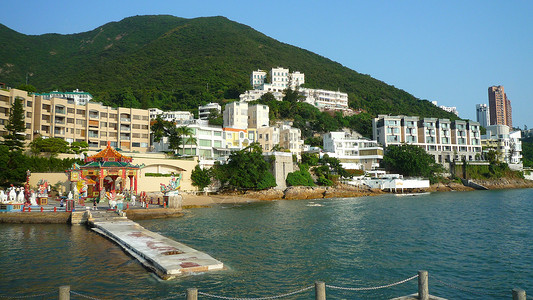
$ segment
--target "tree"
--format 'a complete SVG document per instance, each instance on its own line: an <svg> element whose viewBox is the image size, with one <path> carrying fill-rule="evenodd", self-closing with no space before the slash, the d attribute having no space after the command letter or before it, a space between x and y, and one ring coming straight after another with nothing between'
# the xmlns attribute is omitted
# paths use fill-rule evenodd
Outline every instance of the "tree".
<svg viewBox="0 0 533 300"><path fill-rule="evenodd" d="M202 169L199 165L196 165L194 169L191 173L191 177L192 183L193 185L198 187L200 191L202 191L208 186L211 184L211 180L212 174L211 170L206 168Z"/></svg>
<svg viewBox="0 0 533 300"><path fill-rule="evenodd" d="M64 153L68 152L69 148L69 143L64 140L60 138L46 138L38 137L31 142L29 146L30 146L30 151L34 154L44 153L48 153L50 157L55 157L59 153Z"/></svg>
<svg viewBox="0 0 533 300"><path fill-rule="evenodd" d="M24 146L25 134L25 130L23 102L23 98L16 97L13 102L9 114L8 122L5 126L7 133L4 137L3 144L9 147L9 149L13 151L17 151L21 150Z"/></svg>
<svg viewBox="0 0 533 300"><path fill-rule="evenodd" d="M169 126L165 128L165 134L168 138L168 147L174 151L176 154L178 149L179 150L181 146L182 141L182 137L180 133L178 131L176 126L172 124L172 126Z"/></svg>
<svg viewBox="0 0 533 300"><path fill-rule="evenodd" d="M196 145L196 138L194 137L194 133L193 129L186 126L181 126L177 128L177 132L181 138L182 148L181 146L182 151L182 155L184 155L185 149L185 144L194 145L192 144Z"/></svg>
<svg viewBox="0 0 533 300"><path fill-rule="evenodd" d="M84 141L78 142L76 141L71 143L70 148L71 151L76 154L80 154L80 153L88 151L88 143Z"/></svg>
<svg viewBox="0 0 533 300"><path fill-rule="evenodd" d="M403 144L401 145L392 145L387 147L382 163L387 171L400 174L406 176L420 176L428 178L433 182L435 182L439 174L443 172L443 168L441 164L436 163L433 156L429 154L422 148L415 145L407 144Z"/></svg>
<svg viewBox="0 0 533 300"><path fill-rule="evenodd" d="M315 185L312 178L310 173L309 172L309 167L308 166L304 164L300 164L299 168L300 170L293 172L292 172L287 175L286 182L288 186L315 186Z"/></svg>
<svg viewBox="0 0 533 300"><path fill-rule="evenodd" d="M166 135L166 131L169 122L162 119L160 115L158 115L155 120L151 126L151 130L153 137L153 141L158 143Z"/></svg>
<svg viewBox="0 0 533 300"><path fill-rule="evenodd" d="M275 177L268 171L269 167L269 163L263 158L261 147L258 143L252 143L251 145L243 149L231 153L227 163L215 165L215 173L217 178L221 183L223 187L229 188L249 190L250 189L258 190L265 189L276 186Z"/></svg>

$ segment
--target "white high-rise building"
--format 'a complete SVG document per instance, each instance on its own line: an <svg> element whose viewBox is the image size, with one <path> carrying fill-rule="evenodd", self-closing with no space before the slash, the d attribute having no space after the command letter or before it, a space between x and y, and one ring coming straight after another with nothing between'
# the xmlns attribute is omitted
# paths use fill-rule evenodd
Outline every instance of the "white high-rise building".
<svg viewBox="0 0 533 300"><path fill-rule="evenodd" d="M476 107L476 118L477 122L479 122L481 126L486 128L489 124L490 120L490 112L489 108L487 104L477 104Z"/></svg>

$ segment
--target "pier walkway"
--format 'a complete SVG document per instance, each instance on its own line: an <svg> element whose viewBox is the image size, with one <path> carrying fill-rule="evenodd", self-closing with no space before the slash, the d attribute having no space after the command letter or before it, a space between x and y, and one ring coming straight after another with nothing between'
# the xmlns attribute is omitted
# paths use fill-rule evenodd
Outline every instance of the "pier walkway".
<svg viewBox="0 0 533 300"><path fill-rule="evenodd" d="M112 211L87 211L89 214L88 221L93 230L115 242L131 255L141 262L147 268L153 271L161 278L165 280L191 273L211 271L224 269L223 263L213 258L207 254L196 250L183 244L148 230L136 223Z"/></svg>

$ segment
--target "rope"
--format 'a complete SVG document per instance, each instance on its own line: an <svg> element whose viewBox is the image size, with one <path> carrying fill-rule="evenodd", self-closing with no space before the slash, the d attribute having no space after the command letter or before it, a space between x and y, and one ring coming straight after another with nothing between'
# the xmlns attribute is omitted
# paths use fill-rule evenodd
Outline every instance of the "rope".
<svg viewBox="0 0 533 300"><path fill-rule="evenodd" d="M470 289L458 286L444 282L432 276L431 279L436 281L448 287L461 291L465 292L482 296L495 296L487 293L486 293L474 291ZM502 298L506 296L501 296Z"/></svg>
<svg viewBox="0 0 533 300"><path fill-rule="evenodd" d="M78 293L74 291L70 291L70 293L81 297L84 298L94 300L101 300L98 298L96 298L89 296Z"/></svg>
<svg viewBox="0 0 533 300"><path fill-rule="evenodd" d="M54 294L58 294L55 292L51 292L47 293L33 295L23 296L0 296L0 298L5 299L17 299L32 298L41 297L50 295Z"/></svg>
<svg viewBox="0 0 533 300"><path fill-rule="evenodd" d="M351 291L363 291L374 290L391 287L394 286L399 285L414 279L418 277L418 274L409 278L393 283L385 285L373 287L352 288L348 287L341 287L329 285L326 285L326 287L334 289L344 290Z"/></svg>
<svg viewBox="0 0 533 300"><path fill-rule="evenodd" d="M284 294L273 296L268 297L252 298L229 297L214 295L198 291L198 294L214 298L230 300L263 300L276 299L285 297L289 296L305 291L309 290L313 288L314 288L314 284L313 286L309 286L296 291L291 292Z"/></svg>

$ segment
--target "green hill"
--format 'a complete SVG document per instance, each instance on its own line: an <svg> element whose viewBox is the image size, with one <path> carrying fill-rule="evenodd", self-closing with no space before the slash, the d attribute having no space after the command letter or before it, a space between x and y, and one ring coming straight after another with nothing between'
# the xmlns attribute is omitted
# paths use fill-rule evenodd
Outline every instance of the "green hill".
<svg viewBox="0 0 533 300"><path fill-rule="evenodd" d="M221 102L225 99L237 99L239 94L250 87L249 78L251 71L259 69L268 70L273 67L281 66L305 73L307 87L344 91L349 93L349 107L365 109L370 115L381 114L399 114L438 117L456 119L455 115L445 112L427 101L418 99L408 93L369 76L357 72L309 51L277 41L249 27L221 17L187 19L171 16L159 15L130 17L118 22L109 23L88 32L67 35L47 34L37 36L23 35L0 24L0 82L15 87L28 81L40 91L83 89L93 94L97 100L109 105L140 107L157 107L168 110L181 109L195 109L198 105L213 101Z"/></svg>

